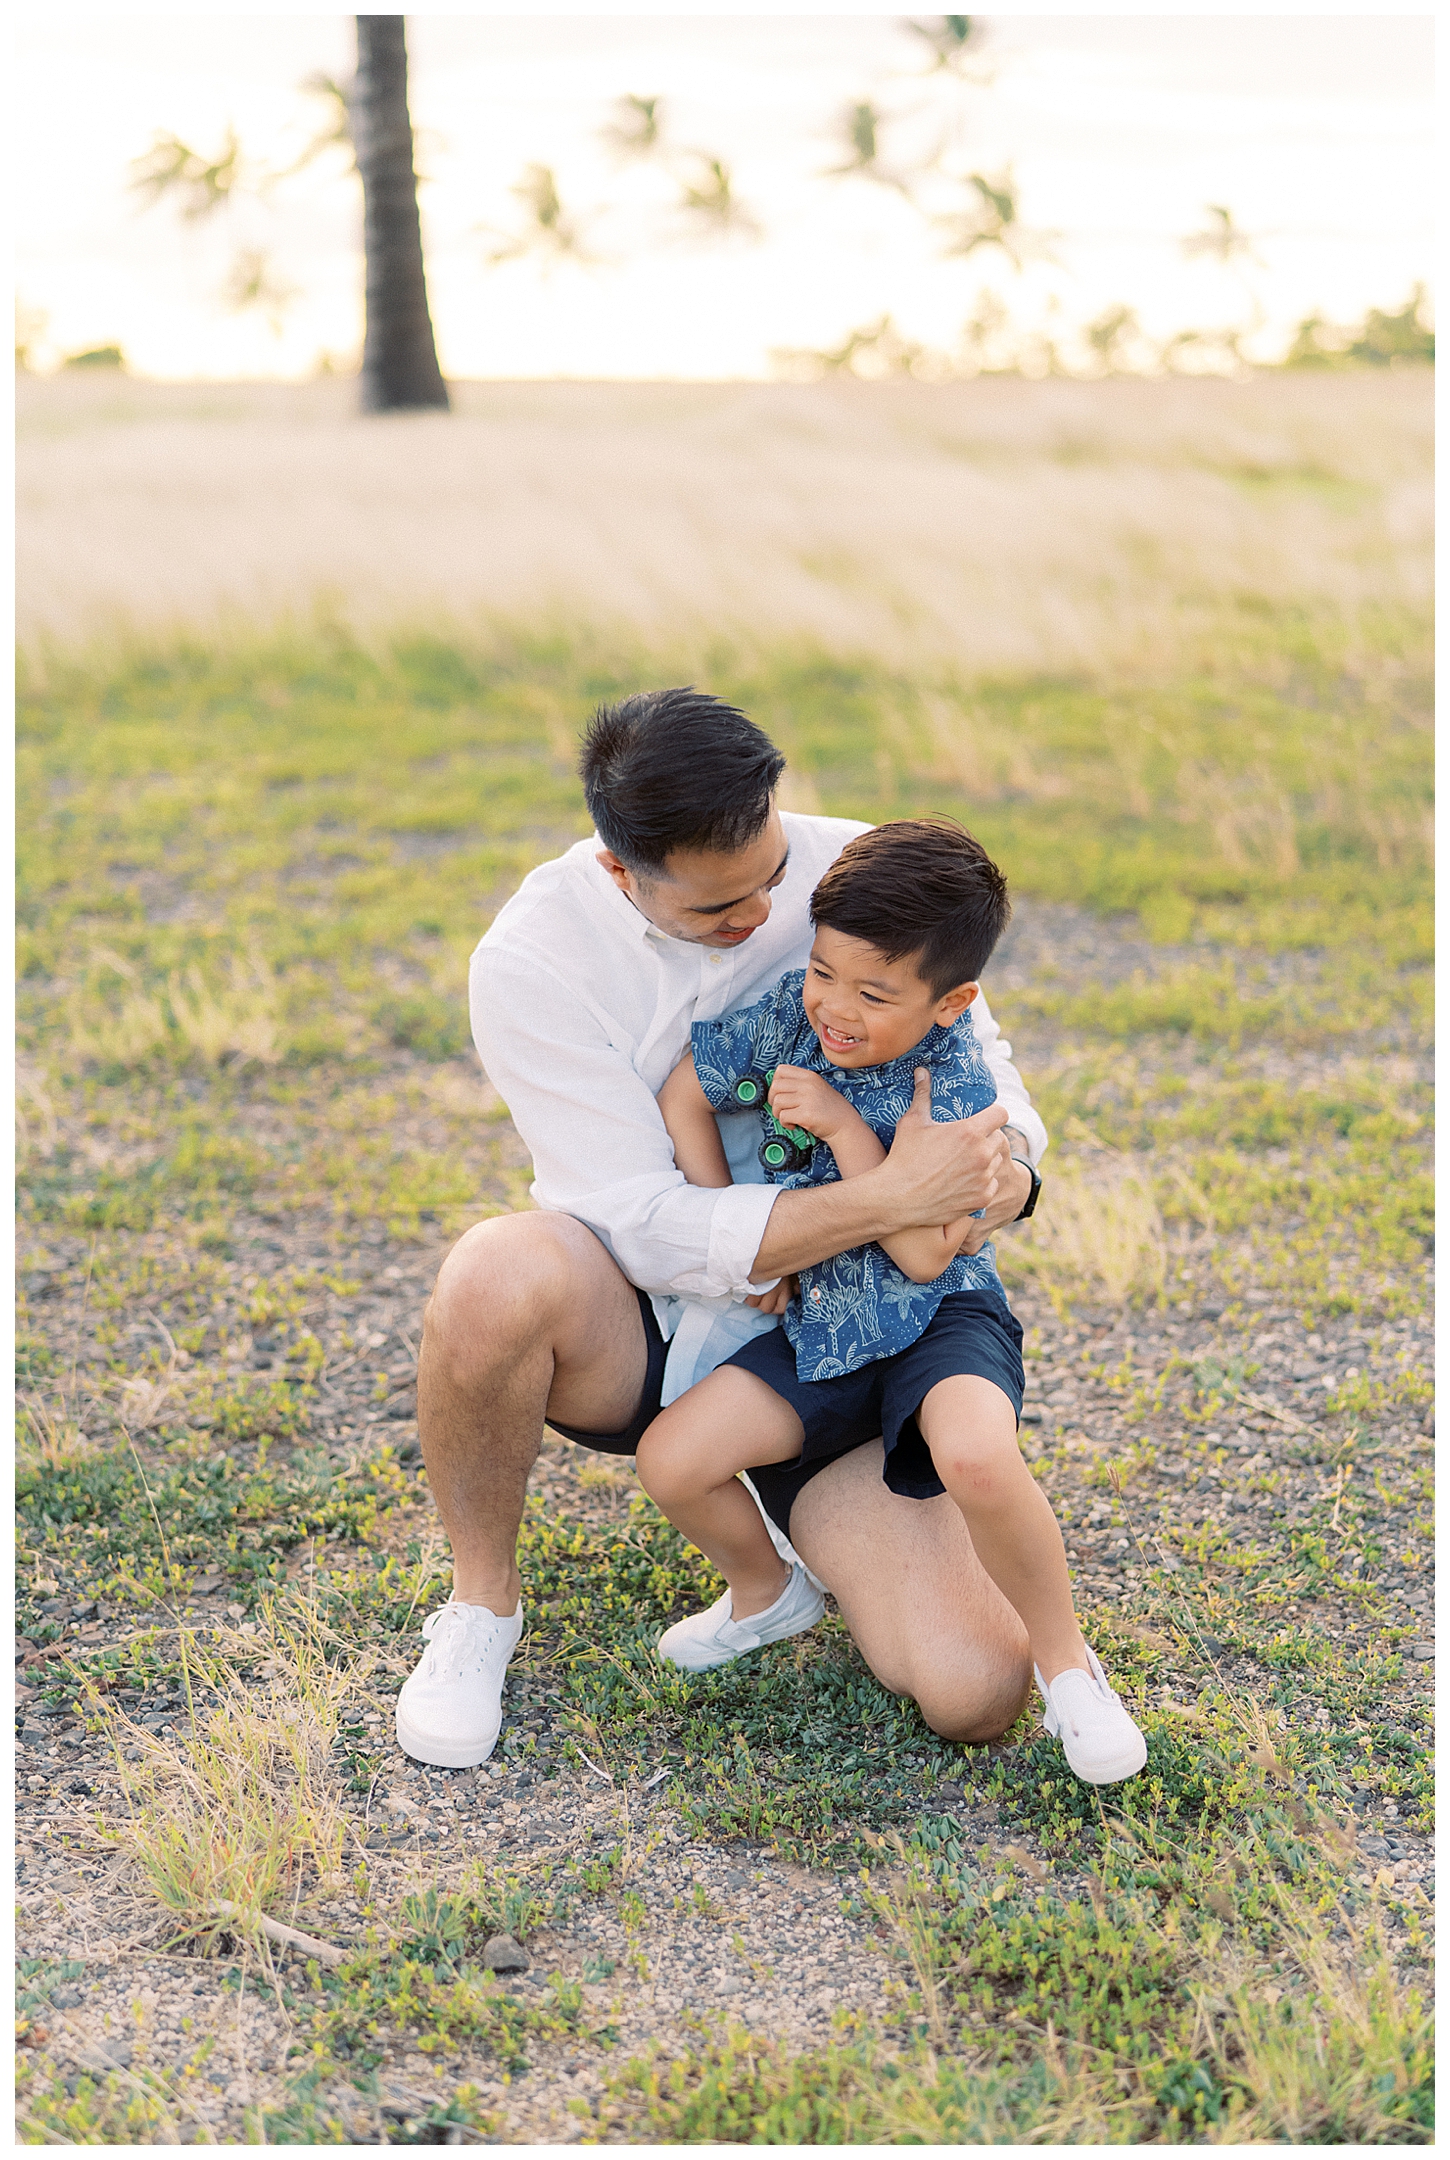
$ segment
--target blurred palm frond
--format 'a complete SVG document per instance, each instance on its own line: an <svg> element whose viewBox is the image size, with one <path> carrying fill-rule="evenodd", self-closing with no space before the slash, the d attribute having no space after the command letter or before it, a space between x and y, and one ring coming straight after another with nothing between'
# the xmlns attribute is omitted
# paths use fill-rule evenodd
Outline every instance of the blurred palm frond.
<svg viewBox="0 0 1450 2160"><path fill-rule="evenodd" d="M987 26L980 17L950 15L936 18L906 20L902 27L925 43L931 54L928 73L945 71L961 76L975 76L977 72L972 65L980 56L987 37Z"/></svg>
<svg viewBox="0 0 1450 2160"><path fill-rule="evenodd" d="M697 183L682 180L680 207L700 223L720 233L733 232L755 237L761 230L758 222L735 194L730 168L720 159L699 151L691 153L697 168Z"/></svg>
<svg viewBox="0 0 1450 2160"><path fill-rule="evenodd" d="M1230 209L1222 205L1205 205L1209 223L1206 228L1185 237L1181 244L1183 253L1190 258L1206 256L1224 265L1235 265L1241 262L1252 262L1264 266L1252 239L1238 226Z"/></svg>
<svg viewBox="0 0 1450 2160"><path fill-rule="evenodd" d="M963 183L972 193L966 209L938 215L934 221L948 236L944 252L950 256L970 256L982 247L997 247L1020 270L1028 242L1019 222L1017 186L1009 171L995 178L972 172Z"/></svg>
<svg viewBox="0 0 1450 2160"><path fill-rule="evenodd" d="M295 160L275 177L290 178L335 147L348 151L348 170L356 170L349 92L348 87L321 71L315 71L304 79L299 87L305 95L326 101L328 109L323 124Z"/></svg>
<svg viewBox="0 0 1450 2160"><path fill-rule="evenodd" d="M846 108L841 117L837 132L846 157L844 162L826 169L822 177L862 177L909 195L910 190L904 179L881 164L881 130L889 117L869 100L861 100Z"/></svg>
<svg viewBox="0 0 1450 2160"><path fill-rule="evenodd" d="M492 252L489 259L496 263L535 254L555 258L572 258L581 262L591 260L583 246L582 229L564 208L553 169L534 162L525 167L522 178L510 191L525 208L526 220L521 230L507 238L504 246Z"/></svg>
<svg viewBox="0 0 1450 2160"><path fill-rule="evenodd" d="M855 376L865 380L880 380L894 375L907 376L919 372L923 364L936 358L925 347L899 333L889 313L872 323L851 330L840 345L832 349L778 348L770 356L780 373L794 380L815 380L827 376Z"/></svg>
<svg viewBox="0 0 1450 2160"><path fill-rule="evenodd" d="M300 295L300 289L286 283L275 274L265 250L252 248L241 250L234 259L223 290L224 303L232 313L241 313L256 309L264 314L273 334L280 336L286 311Z"/></svg>
<svg viewBox="0 0 1450 2160"><path fill-rule="evenodd" d="M663 123L662 100L657 96L648 98L629 94L616 99L614 106L615 119L600 130L600 139L621 159L650 157L659 153L663 146Z"/></svg>
<svg viewBox="0 0 1450 2160"><path fill-rule="evenodd" d="M129 187L156 202L168 195L177 198L182 216L190 221L204 217L228 202L242 180L242 152L235 130L229 127L224 145L216 158L209 159L186 144L176 135L157 132L148 151L131 162Z"/></svg>

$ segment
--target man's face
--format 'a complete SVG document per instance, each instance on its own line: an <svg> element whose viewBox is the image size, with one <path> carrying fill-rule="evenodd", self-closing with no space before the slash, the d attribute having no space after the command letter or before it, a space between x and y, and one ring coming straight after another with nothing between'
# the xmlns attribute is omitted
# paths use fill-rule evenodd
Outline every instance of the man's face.
<svg viewBox="0 0 1450 2160"><path fill-rule="evenodd" d="M609 849L600 850L597 859L626 896L655 927L671 937L725 951L740 946L769 919L773 892L785 875L789 847L778 814L773 806L760 835L739 850L727 852L705 851L678 852L668 857L663 871L645 879L628 869Z"/></svg>

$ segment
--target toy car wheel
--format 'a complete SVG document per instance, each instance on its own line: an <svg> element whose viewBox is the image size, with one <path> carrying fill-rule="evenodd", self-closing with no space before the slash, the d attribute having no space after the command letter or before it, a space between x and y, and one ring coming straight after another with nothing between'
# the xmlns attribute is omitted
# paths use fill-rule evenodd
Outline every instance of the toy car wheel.
<svg viewBox="0 0 1450 2160"><path fill-rule="evenodd" d="M809 1158L807 1152L799 1148L788 1138L773 1136L763 1141L758 1151L758 1160L766 1170L778 1173L793 1171L803 1167Z"/></svg>

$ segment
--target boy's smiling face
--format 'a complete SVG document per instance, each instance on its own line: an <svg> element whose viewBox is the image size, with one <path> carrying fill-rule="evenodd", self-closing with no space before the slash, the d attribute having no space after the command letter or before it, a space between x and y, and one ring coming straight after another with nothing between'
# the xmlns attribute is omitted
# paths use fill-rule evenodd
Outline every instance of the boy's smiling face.
<svg viewBox="0 0 1450 2160"><path fill-rule="evenodd" d="M885 1064L911 1051L936 1025L947 1026L976 998L978 983L959 984L940 997L915 972L913 957L891 961L863 940L824 925L817 928L802 990L805 1012L830 1064L845 1070Z"/></svg>

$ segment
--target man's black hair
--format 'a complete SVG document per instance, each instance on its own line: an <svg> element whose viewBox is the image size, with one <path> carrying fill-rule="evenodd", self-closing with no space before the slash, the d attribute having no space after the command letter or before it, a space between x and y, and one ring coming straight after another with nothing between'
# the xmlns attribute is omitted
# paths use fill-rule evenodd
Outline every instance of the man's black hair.
<svg viewBox="0 0 1450 2160"><path fill-rule="evenodd" d="M864 941L890 961L909 960L935 997L980 976L1011 914L1005 878L978 842L948 818L896 820L860 835L848 843L815 888L811 901L811 921Z"/></svg>
<svg viewBox="0 0 1450 2160"><path fill-rule="evenodd" d="M773 793L786 762L762 730L733 706L688 686L635 694L612 706L601 705L583 735L579 765L587 804L603 843L633 872L658 874L674 851L735 851L757 838L767 822Z"/></svg>

